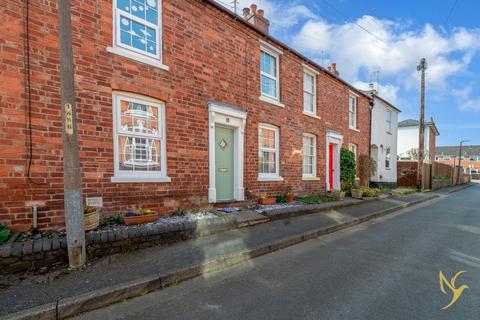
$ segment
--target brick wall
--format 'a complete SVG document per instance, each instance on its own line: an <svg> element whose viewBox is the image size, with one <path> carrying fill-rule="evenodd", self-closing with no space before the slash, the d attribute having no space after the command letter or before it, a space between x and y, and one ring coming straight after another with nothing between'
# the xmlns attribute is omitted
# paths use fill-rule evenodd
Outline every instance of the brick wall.
<svg viewBox="0 0 480 320"><path fill-rule="evenodd" d="M106 48L112 45L112 2L105 0L72 0L72 18L81 166L84 196L103 196L105 215L144 206L166 213L180 207L206 206L208 199L208 124L207 99L238 106L247 111L244 184L246 189L256 194L294 190L298 193L319 192L325 188L325 151L326 129L332 129L344 133L344 144L357 143L360 154L368 154L370 123L369 99L362 94L359 98L359 132L348 129L348 105L349 87L322 71L317 80L317 109L320 120L303 115L303 60L286 49L281 57L281 98L286 107L282 108L259 101L260 92L259 73L260 49L259 40L262 36L218 9L202 1L186 0L163 0L163 58L170 71L166 71L107 52ZM39 224L42 229L63 228L63 179L56 0L30 1L31 82L33 151L30 180L26 178L28 153L26 141L27 108L25 100L23 74L24 66L21 1L8 1L0 7L2 17L0 47L0 175L0 219L17 229L28 228L31 223L30 201L45 201L45 206L40 209ZM172 183L131 183L111 184L110 179L114 174L112 120L112 93L116 89L160 99L166 103L167 153L168 174L172 179ZM269 123L280 127L281 173L285 182L258 183L258 122ZM317 168L320 181L302 181L302 135L305 131L317 135Z"/></svg>

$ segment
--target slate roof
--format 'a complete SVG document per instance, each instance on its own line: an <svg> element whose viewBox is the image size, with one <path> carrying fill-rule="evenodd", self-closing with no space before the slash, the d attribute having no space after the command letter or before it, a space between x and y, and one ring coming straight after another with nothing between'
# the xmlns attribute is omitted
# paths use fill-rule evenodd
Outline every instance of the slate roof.
<svg viewBox="0 0 480 320"><path fill-rule="evenodd" d="M405 120L398 123L398 127L406 127L415 126L419 126L419 121L417 120L411 119L407 119L409 120Z"/></svg>
<svg viewBox="0 0 480 320"><path fill-rule="evenodd" d="M398 126L399 128L404 127L418 127L419 125L419 121L417 120L412 119L408 119L398 123ZM436 135L439 136L440 134L436 125L432 118L430 121L426 122L425 123L426 126L433 126L433 127L435 130Z"/></svg>
<svg viewBox="0 0 480 320"><path fill-rule="evenodd" d="M440 156L443 155L458 156L459 152L459 146L443 146L439 147L436 147L436 155ZM471 145L466 145L462 147L462 152L464 156L480 156L480 147L479 145L469 146Z"/></svg>

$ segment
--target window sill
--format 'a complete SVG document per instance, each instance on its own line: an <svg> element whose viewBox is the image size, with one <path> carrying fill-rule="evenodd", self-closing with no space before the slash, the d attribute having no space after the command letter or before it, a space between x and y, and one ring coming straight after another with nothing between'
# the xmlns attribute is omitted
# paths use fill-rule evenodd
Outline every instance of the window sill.
<svg viewBox="0 0 480 320"><path fill-rule="evenodd" d="M304 111L303 114L310 117L320 120L321 120L321 117L318 116L314 114L310 113Z"/></svg>
<svg viewBox="0 0 480 320"><path fill-rule="evenodd" d="M262 96L259 97L259 100L284 108L285 108L285 105L276 100L273 99L262 95Z"/></svg>
<svg viewBox="0 0 480 320"><path fill-rule="evenodd" d="M259 176L257 179L258 182L281 182L285 180L280 176L275 176L269 177L263 176Z"/></svg>
<svg viewBox="0 0 480 320"><path fill-rule="evenodd" d="M348 128L351 130L357 132L361 132L358 128L350 127Z"/></svg>
<svg viewBox="0 0 480 320"><path fill-rule="evenodd" d="M170 183L172 178L168 177L125 177L113 176L115 177L111 177L111 182L114 183Z"/></svg>
<svg viewBox="0 0 480 320"><path fill-rule="evenodd" d="M311 176L303 176L302 179L302 181L320 181L320 178L319 177Z"/></svg>
<svg viewBox="0 0 480 320"><path fill-rule="evenodd" d="M170 68L162 63L158 60L151 58L147 56L143 56L140 54L134 53L122 48L114 47L107 47L107 51L111 53L125 57L142 63L146 64L168 71L170 70Z"/></svg>

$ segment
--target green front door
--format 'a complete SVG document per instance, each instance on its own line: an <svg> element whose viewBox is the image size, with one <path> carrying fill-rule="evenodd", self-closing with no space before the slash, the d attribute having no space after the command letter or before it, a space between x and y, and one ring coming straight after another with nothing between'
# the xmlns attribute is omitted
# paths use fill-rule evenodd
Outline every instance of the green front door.
<svg viewBox="0 0 480 320"><path fill-rule="evenodd" d="M215 130L216 147L215 152L215 166L216 170L215 174L216 184L216 195L217 201L234 200L234 130L217 126Z"/></svg>

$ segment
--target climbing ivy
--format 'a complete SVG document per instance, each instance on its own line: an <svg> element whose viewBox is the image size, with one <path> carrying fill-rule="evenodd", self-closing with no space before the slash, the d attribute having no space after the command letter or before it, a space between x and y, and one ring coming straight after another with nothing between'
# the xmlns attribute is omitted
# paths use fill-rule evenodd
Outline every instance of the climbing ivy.
<svg viewBox="0 0 480 320"><path fill-rule="evenodd" d="M356 170L356 162L354 153L346 149L342 148L340 158L340 178L341 182L342 190L349 192L353 188L355 184Z"/></svg>

